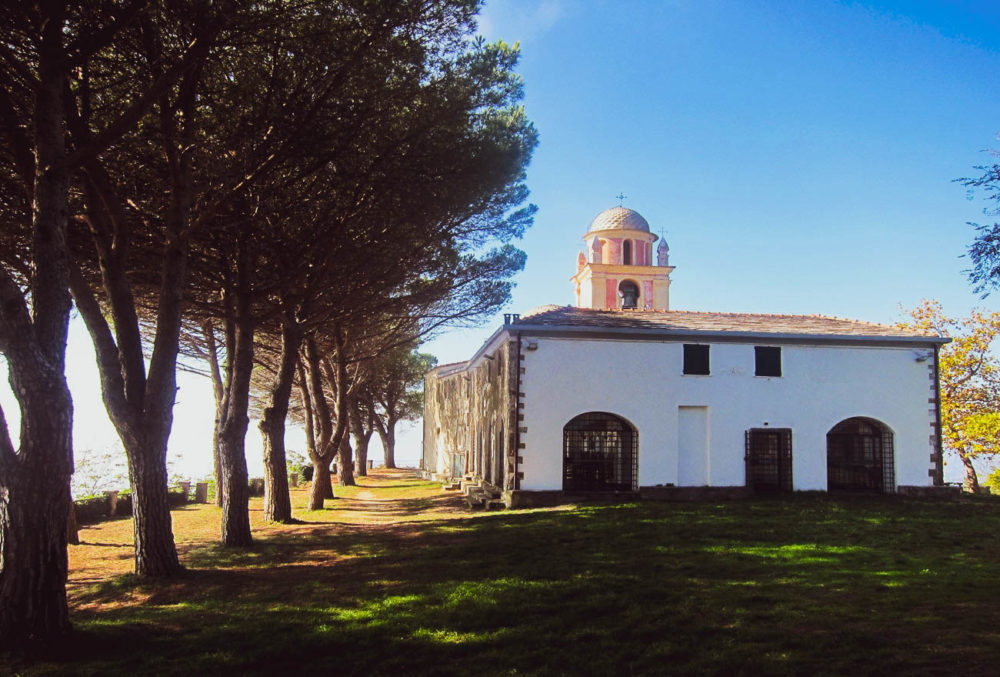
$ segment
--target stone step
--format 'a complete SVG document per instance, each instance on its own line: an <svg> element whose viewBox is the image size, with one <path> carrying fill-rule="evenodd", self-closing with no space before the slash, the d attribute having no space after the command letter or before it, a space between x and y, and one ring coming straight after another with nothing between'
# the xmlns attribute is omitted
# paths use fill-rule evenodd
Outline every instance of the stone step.
<svg viewBox="0 0 1000 677"><path fill-rule="evenodd" d="M484 508L488 511L493 511L504 510L506 507L504 501L498 498L492 498L485 501Z"/></svg>

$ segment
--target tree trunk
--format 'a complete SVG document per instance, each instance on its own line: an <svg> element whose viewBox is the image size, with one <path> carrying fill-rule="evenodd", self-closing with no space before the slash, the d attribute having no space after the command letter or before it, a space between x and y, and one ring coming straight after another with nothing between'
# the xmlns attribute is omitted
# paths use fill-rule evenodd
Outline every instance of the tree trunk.
<svg viewBox="0 0 1000 677"><path fill-rule="evenodd" d="M352 449L350 444L348 435L346 433L342 439L338 454L338 482L339 486L356 486L353 470Z"/></svg>
<svg viewBox="0 0 1000 677"><path fill-rule="evenodd" d="M248 474L242 439L243 441L250 419L244 418L242 425L237 421L232 421L220 438L220 454L222 469L222 483L223 497L221 539L225 546L247 547L253 544L249 521L249 497Z"/></svg>
<svg viewBox="0 0 1000 677"><path fill-rule="evenodd" d="M269 408L264 410L259 426L263 440L264 484L264 498L263 503L264 521L269 522L290 523L292 519L284 442L284 419L276 423L274 411Z"/></svg>
<svg viewBox="0 0 1000 677"><path fill-rule="evenodd" d="M329 443L331 457L338 460L338 485L343 486L355 485L349 440L350 429L351 403L349 395L346 348L346 337L339 325L334 325L331 332L334 340L333 354L336 367L332 365L328 355L322 360L322 365L327 374L327 380L334 386L334 406L336 425Z"/></svg>
<svg viewBox="0 0 1000 677"><path fill-rule="evenodd" d="M0 649L22 649L27 641L52 639L70 631L65 588L68 570L66 532L70 498L69 483L72 452L71 446L72 408L69 392L64 381L61 388L58 382L32 385L37 394L20 402L29 406L23 413L22 437L18 455L26 463L15 463L0 475Z"/></svg>
<svg viewBox="0 0 1000 677"><path fill-rule="evenodd" d="M324 508L324 500L327 498L332 498L332 489L331 476L328 462L322 461L317 462L313 460L313 478L310 493L309 504L308 506L310 510L320 510Z"/></svg>
<svg viewBox="0 0 1000 677"><path fill-rule="evenodd" d="M980 493L980 486L977 473L973 463L972 456L960 450L958 453L965 470L965 478L963 484L963 491L970 493L976 494Z"/></svg>
<svg viewBox="0 0 1000 677"><path fill-rule="evenodd" d="M23 177L33 188L31 260L31 308L26 304L20 287L5 268L0 268L0 348L7 362L11 384L21 409L20 445L15 452L2 409L0 413L0 651L23 648L28 640L51 640L70 631L65 586L68 572L66 534L73 466L72 441L73 405L65 377L65 356L71 299L68 290L67 234L69 173L66 163L63 92L66 85L66 60L62 44L64 12L63 3L43 2L35 4L40 28L38 80L35 86L34 176Z"/></svg>
<svg viewBox="0 0 1000 677"><path fill-rule="evenodd" d="M334 454L331 461L327 465L328 473L332 476L328 488L324 488L324 499L332 499L336 498L333 490L332 475L336 474L337 470L337 454Z"/></svg>
<svg viewBox="0 0 1000 677"><path fill-rule="evenodd" d="M364 435L355 435L354 438L355 441L356 475L364 477L367 476L368 449L373 430L369 429Z"/></svg>
<svg viewBox="0 0 1000 677"><path fill-rule="evenodd" d="M305 370L300 360L296 364L299 386L299 390L304 412L303 413L306 441L307 456L312 460L317 454L317 446L313 421L314 421L314 414L310 394L309 385Z"/></svg>
<svg viewBox="0 0 1000 677"><path fill-rule="evenodd" d="M395 458L395 428L396 422L390 418L384 426L380 425L376 427L384 449L384 458L385 468L396 469Z"/></svg>
<svg viewBox="0 0 1000 677"><path fill-rule="evenodd" d="M216 340L213 325L210 321L206 321L201 325L206 344L206 350L210 368L209 373L212 384L215 407L212 442L213 471L215 480L215 504L221 507L222 503L221 474L221 462L219 448L219 438L223 415L222 410L224 399L224 386L219 365Z"/></svg>
<svg viewBox="0 0 1000 677"><path fill-rule="evenodd" d="M66 537L68 544L79 545L79 529L75 510L75 506L71 494L69 502L69 509L67 519Z"/></svg>
<svg viewBox="0 0 1000 677"><path fill-rule="evenodd" d="M126 442L132 498L134 545L134 570L137 575L157 577L174 575L183 569L179 561L172 532L172 522L168 500L168 481L166 467L166 451L167 441L164 437L162 441Z"/></svg>
<svg viewBox="0 0 1000 677"><path fill-rule="evenodd" d="M362 406L357 398L350 398L349 405L351 430L355 443L355 453L356 463L354 468L356 476L367 476L367 468L368 448L371 437L374 433L374 424L371 409L366 407L367 415L362 417Z"/></svg>
<svg viewBox="0 0 1000 677"><path fill-rule="evenodd" d="M221 508L223 501L222 478L222 467L220 449L220 436L221 418L217 415L214 421L212 439L213 471L213 476L215 481L214 503Z"/></svg>
<svg viewBox="0 0 1000 677"><path fill-rule="evenodd" d="M189 246L183 234L190 209L191 194L189 169L185 166L173 176L160 269L155 328L148 365L144 355L145 344L139 324L136 299L130 281L125 216L104 212L119 200L103 168L92 162L86 166L88 214L92 222L124 242L118 249L108 249L102 238L95 238L101 265L103 304L78 268L72 268L70 281L76 305L90 332L97 357L105 406L128 456L132 497L135 573L146 576L170 576L182 571L174 543L167 491L166 455L177 391L176 369L184 301L184 290ZM103 305L109 306L114 327L113 334Z"/></svg>
<svg viewBox="0 0 1000 677"><path fill-rule="evenodd" d="M310 454L315 470L312 490L310 496L310 510L322 509L324 498L334 498L330 478L329 465L334 459L342 439L347 435L349 430L346 408L346 367L343 360L338 360L337 374L328 373L331 384L337 392L336 405L338 412L343 412L343 416L338 415L336 427L332 422L333 417L324 392L322 381L321 355L314 336L308 336L305 340L305 348L308 371L309 390L304 394L311 403L311 411L320 430L319 437L309 448ZM340 328L335 325L332 329L336 350L343 352L344 339Z"/></svg>
<svg viewBox="0 0 1000 677"><path fill-rule="evenodd" d="M287 473L285 442L285 426L301 337L293 317L286 317L282 329L282 345L279 368L270 392L270 403L264 410L259 426L264 438L264 461L265 479L264 520L289 523L292 519Z"/></svg>
<svg viewBox="0 0 1000 677"><path fill-rule="evenodd" d="M220 456L223 480L222 529L222 543L228 546L247 547L253 544L249 521L249 497L248 474L245 453L245 438L249 423L249 392L253 366L254 323L251 313L249 294L249 253L244 242L240 241L238 245L239 253L238 273L239 277L234 331L230 333L235 344L227 347L227 394L223 428L220 438Z"/></svg>

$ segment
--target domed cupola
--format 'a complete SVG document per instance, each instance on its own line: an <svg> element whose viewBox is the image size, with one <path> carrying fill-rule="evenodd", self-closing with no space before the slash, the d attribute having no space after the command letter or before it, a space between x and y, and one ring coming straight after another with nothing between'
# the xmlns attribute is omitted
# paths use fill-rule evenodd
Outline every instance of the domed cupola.
<svg viewBox="0 0 1000 677"><path fill-rule="evenodd" d="M668 310L669 274L673 269L666 264L668 250L663 242L657 249L655 262L653 255L653 244L660 238L652 233L648 221L636 211L621 205L600 212L591 222L584 236L585 253L582 267L579 255L577 262L577 274L573 276L578 306L600 309Z"/></svg>
<svg viewBox="0 0 1000 677"><path fill-rule="evenodd" d="M635 266L653 266L652 245L659 238L650 232L650 225L643 216L631 209L619 206L601 212L592 221L584 238L587 244L587 249L591 254L590 263Z"/></svg>
<svg viewBox="0 0 1000 677"><path fill-rule="evenodd" d="M601 212L591 223L587 233L613 230L632 230L650 232L649 224L639 213L631 209L619 206Z"/></svg>

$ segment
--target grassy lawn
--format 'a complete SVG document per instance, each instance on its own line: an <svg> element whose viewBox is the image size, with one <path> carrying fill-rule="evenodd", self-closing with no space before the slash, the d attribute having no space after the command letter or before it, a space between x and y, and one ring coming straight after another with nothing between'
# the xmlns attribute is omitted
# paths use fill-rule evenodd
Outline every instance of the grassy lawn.
<svg viewBox="0 0 1000 677"><path fill-rule="evenodd" d="M460 499L408 474L382 472L345 491L323 511L305 511L305 491L292 492L301 525L261 525L259 499L251 505L256 547L246 552L214 546L220 514L214 506L190 506L174 513L177 542L189 571L179 580L148 583L131 578L131 522L121 519L81 530L84 545L71 547L70 601L76 632L60 653L0 664L0 673L85 675L152 674L343 674L347 675L642 674L685 673L765 674L997 674L1000 664L1000 500L930 501L802 495L742 502L693 504L648 503L470 514Z"/></svg>

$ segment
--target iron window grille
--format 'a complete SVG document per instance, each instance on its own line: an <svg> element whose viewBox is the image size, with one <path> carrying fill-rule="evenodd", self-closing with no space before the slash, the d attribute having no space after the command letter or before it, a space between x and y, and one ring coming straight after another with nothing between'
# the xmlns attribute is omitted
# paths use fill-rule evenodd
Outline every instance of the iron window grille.
<svg viewBox="0 0 1000 677"><path fill-rule="evenodd" d="M893 435L887 426L875 420L857 417L843 421L835 426L827 435L827 461L828 491L891 493L895 492Z"/></svg>
<svg viewBox="0 0 1000 677"><path fill-rule="evenodd" d="M763 376L778 377L782 376L781 351L781 347L775 347L755 346L755 376Z"/></svg>
<svg viewBox="0 0 1000 677"><path fill-rule="evenodd" d="M710 346L698 344L683 344L683 374L688 375L710 375Z"/></svg>
<svg viewBox="0 0 1000 677"><path fill-rule="evenodd" d="M746 484L756 492L791 492L793 488L792 463L792 429L753 429L745 431L745 444Z"/></svg>
<svg viewBox="0 0 1000 677"><path fill-rule="evenodd" d="M612 414L600 412L590 412L576 417L566 424L563 433L563 490L568 492L579 491L633 491L637 489L637 433L628 422Z"/></svg>

